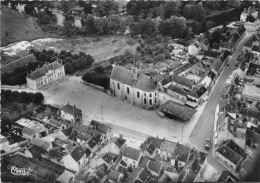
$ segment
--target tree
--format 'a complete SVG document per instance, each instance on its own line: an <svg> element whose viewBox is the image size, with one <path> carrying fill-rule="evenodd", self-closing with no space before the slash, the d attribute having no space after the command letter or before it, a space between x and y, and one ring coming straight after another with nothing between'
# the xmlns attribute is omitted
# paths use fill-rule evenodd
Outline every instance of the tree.
<svg viewBox="0 0 260 183"><path fill-rule="evenodd" d="M20 93L20 99L22 102L26 102L27 96L27 92L24 92L24 91Z"/></svg>
<svg viewBox="0 0 260 183"><path fill-rule="evenodd" d="M72 63L72 58L70 57L66 57L63 63L65 64L70 63Z"/></svg>
<svg viewBox="0 0 260 183"><path fill-rule="evenodd" d="M8 78L7 83L9 85L16 85L17 83L17 78L15 76L11 76L13 77Z"/></svg>
<svg viewBox="0 0 260 183"><path fill-rule="evenodd" d="M75 60L79 58L79 55L75 53L72 55L72 59Z"/></svg>
<svg viewBox="0 0 260 183"><path fill-rule="evenodd" d="M30 92L26 94L28 95L27 96L26 101L29 102L34 102L34 93Z"/></svg>
<svg viewBox="0 0 260 183"><path fill-rule="evenodd" d="M168 19L173 15L177 15L179 11L180 5L181 5L180 2L176 1L167 1L166 3L161 6L161 10L163 19Z"/></svg>
<svg viewBox="0 0 260 183"><path fill-rule="evenodd" d="M140 23L139 22L135 22L131 24L130 27L130 33L134 35L141 34L142 32L142 28Z"/></svg>
<svg viewBox="0 0 260 183"><path fill-rule="evenodd" d="M201 31L201 24L200 23L196 21L196 22L193 23L192 28L192 32L195 34L199 34Z"/></svg>
<svg viewBox="0 0 260 183"><path fill-rule="evenodd" d="M169 23L170 28L171 36L177 38L184 37L186 32L186 19L182 17L178 17L174 16L167 20Z"/></svg>
<svg viewBox="0 0 260 183"><path fill-rule="evenodd" d="M1 117L1 134L8 132L9 132L10 128L11 128L11 124L9 116L9 113L5 112L4 112Z"/></svg>
<svg viewBox="0 0 260 183"><path fill-rule="evenodd" d="M63 30L63 34L67 36L68 37L72 36L74 32L74 28L75 29L71 21L69 20L65 20L64 23Z"/></svg>
<svg viewBox="0 0 260 183"><path fill-rule="evenodd" d="M154 23L151 19L148 19L140 21L141 27L141 28L143 35L152 35L150 34L154 33L155 29L155 21Z"/></svg>
<svg viewBox="0 0 260 183"><path fill-rule="evenodd" d="M86 56L85 52L80 51L79 54L80 57L85 57L86 59L87 54Z"/></svg>
<svg viewBox="0 0 260 183"><path fill-rule="evenodd" d="M19 100L20 94L18 91L12 91L12 94L11 95L13 100Z"/></svg>
<svg viewBox="0 0 260 183"><path fill-rule="evenodd" d="M55 53L53 49L49 49L47 52L47 53L49 56L53 56L54 52Z"/></svg>
<svg viewBox="0 0 260 183"><path fill-rule="evenodd" d="M94 68L94 71L98 74L104 74L105 69L104 68L103 66L98 66Z"/></svg>
<svg viewBox="0 0 260 183"><path fill-rule="evenodd" d="M91 15L89 14L86 19L85 22L85 28L84 26L87 35L90 35L95 33L96 31L94 24L95 17L94 19L93 15Z"/></svg>
<svg viewBox="0 0 260 183"><path fill-rule="evenodd" d="M80 68L80 61L78 60L73 60L72 63L73 67L75 70L79 68Z"/></svg>
<svg viewBox="0 0 260 183"><path fill-rule="evenodd" d="M161 54L158 54L158 55L154 57L154 60L157 62L161 62L165 60L165 56L162 52Z"/></svg>
<svg viewBox="0 0 260 183"><path fill-rule="evenodd" d="M31 3L33 2L27 2L24 7L24 9L25 13L32 16L35 15L36 11L35 13L35 8L33 4Z"/></svg>
<svg viewBox="0 0 260 183"><path fill-rule="evenodd" d="M105 1L99 1L94 12L96 16L100 17L107 16L113 14L118 14L119 12L119 7L118 2L117 2L113 0L107 0Z"/></svg>
<svg viewBox="0 0 260 183"><path fill-rule="evenodd" d="M97 34L102 35L102 34L106 34L108 32L107 27L107 25L108 23L106 18L96 18L94 21L94 25L97 32Z"/></svg>
<svg viewBox="0 0 260 183"><path fill-rule="evenodd" d="M39 12L37 16L38 16L38 22L40 25L49 24L51 20L51 17L50 16L45 13L47 12L41 11L43 12Z"/></svg>
<svg viewBox="0 0 260 183"><path fill-rule="evenodd" d="M71 63L67 63L66 65L65 63L65 73L68 74L72 74L74 71L73 65Z"/></svg>
<svg viewBox="0 0 260 183"><path fill-rule="evenodd" d="M42 62L44 62L46 57L46 53L42 52L43 53L40 53L38 60Z"/></svg>
<svg viewBox="0 0 260 183"><path fill-rule="evenodd" d="M34 102L37 103L42 103L44 99L44 97L42 93L38 92L34 94Z"/></svg>
<svg viewBox="0 0 260 183"><path fill-rule="evenodd" d="M113 34L117 34L120 28L121 21L119 15L109 15L107 19L108 19L107 28L109 33Z"/></svg>
<svg viewBox="0 0 260 183"><path fill-rule="evenodd" d="M92 65L93 61L94 63L94 58L90 55L88 54L86 57L86 58L88 65Z"/></svg>
<svg viewBox="0 0 260 183"><path fill-rule="evenodd" d="M61 8L63 12L67 14L69 10L70 6L70 1L63 1L65 0L61 1Z"/></svg>

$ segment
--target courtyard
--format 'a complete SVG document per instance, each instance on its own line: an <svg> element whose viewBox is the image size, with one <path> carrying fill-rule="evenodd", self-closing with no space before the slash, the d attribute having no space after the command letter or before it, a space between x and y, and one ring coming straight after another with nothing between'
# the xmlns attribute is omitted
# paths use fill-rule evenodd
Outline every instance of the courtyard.
<svg viewBox="0 0 260 183"><path fill-rule="evenodd" d="M190 80L194 80L196 82L200 81L201 77L197 75L192 73L189 73L184 77Z"/></svg>

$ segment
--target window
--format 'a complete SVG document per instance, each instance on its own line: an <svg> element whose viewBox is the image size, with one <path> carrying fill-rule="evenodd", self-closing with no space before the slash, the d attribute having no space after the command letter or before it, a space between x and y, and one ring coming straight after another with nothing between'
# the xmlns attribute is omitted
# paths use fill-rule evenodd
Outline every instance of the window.
<svg viewBox="0 0 260 183"><path fill-rule="evenodd" d="M157 102L155 97L155 104Z"/></svg>
<svg viewBox="0 0 260 183"><path fill-rule="evenodd" d="M127 87L127 94L129 94L129 87Z"/></svg>
<svg viewBox="0 0 260 183"><path fill-rule="evenodd" d="M155 97L157 95L156 91L155 93Z"/></svg>
<svg viewBox="0 0 260 183"><path fill-rule="evenodd" d="M146 104L146 99L144 99L144 104Z"/></svg>
<svg viewBox="0 0 260 183"><path fill-rule="evenodd" d="M150 92L150 97L152 97L152 94Z"/></svg>
<svg viewBox="0 0 260 183"><path fill-rule="evenodd" d="M120 84L118 82L118 90L120 90Z"/></svg>
<svg viewBox="0 0 260 183"><path fill-rule="evenodd" d="M137 93L137 97L139 98L140 97L140 93L138 91Z"/></svg>
<svg viewBox="0 0 260 183"><path fill-rule="evenodd" d="M150 105L152 105L152 99L149 100Z"/></svg>
<svg viewBox="0 0 260 183"><path fill-rule="evenodd" d="M144 93L144 96L146 96L146 93Z"/></svg>

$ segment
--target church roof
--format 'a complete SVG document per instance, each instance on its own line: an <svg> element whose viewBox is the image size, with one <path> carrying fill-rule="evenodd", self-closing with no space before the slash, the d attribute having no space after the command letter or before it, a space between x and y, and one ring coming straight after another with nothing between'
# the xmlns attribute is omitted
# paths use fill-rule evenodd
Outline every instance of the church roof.
<svg viewBox="0 0 260 183"><path fill-rule="evenodd" d="M110 77L113 80L115 80L119 82L136 88L148 92L156 90L157 88L156 84L153 82L151 78L145 75L138 73L137 80L135 80L132 78L132 74L131 70L129 70L123 67L118 66L114 66Z"/></svg>

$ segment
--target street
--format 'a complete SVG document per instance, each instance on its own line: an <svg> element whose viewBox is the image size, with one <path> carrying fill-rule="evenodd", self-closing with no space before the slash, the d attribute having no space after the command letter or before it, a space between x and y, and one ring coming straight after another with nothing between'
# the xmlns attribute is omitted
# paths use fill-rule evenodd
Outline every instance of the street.
<svg viewBox="0 0 260 183"><path fill-rule="evenodd" d="M211 144L214 143L213 140L214 122L215 114L215 110L218 103L221 95L225 86L225 82L229 75L231 74L235 64L237 58L241 53L243 46L250 36L246 36L238 45L236 48L235 52L230 56L229 65L225 70L223 70L217 82L214 87L204 110L197 123L191 133L189 137L189 143L197 149L205 152L204 145L206 137L207 138L211 139ZM212 157L212 150L208 156L208 158L212 160L210 162L219 167L221 166L219 162L213 158Z"/></svg>

